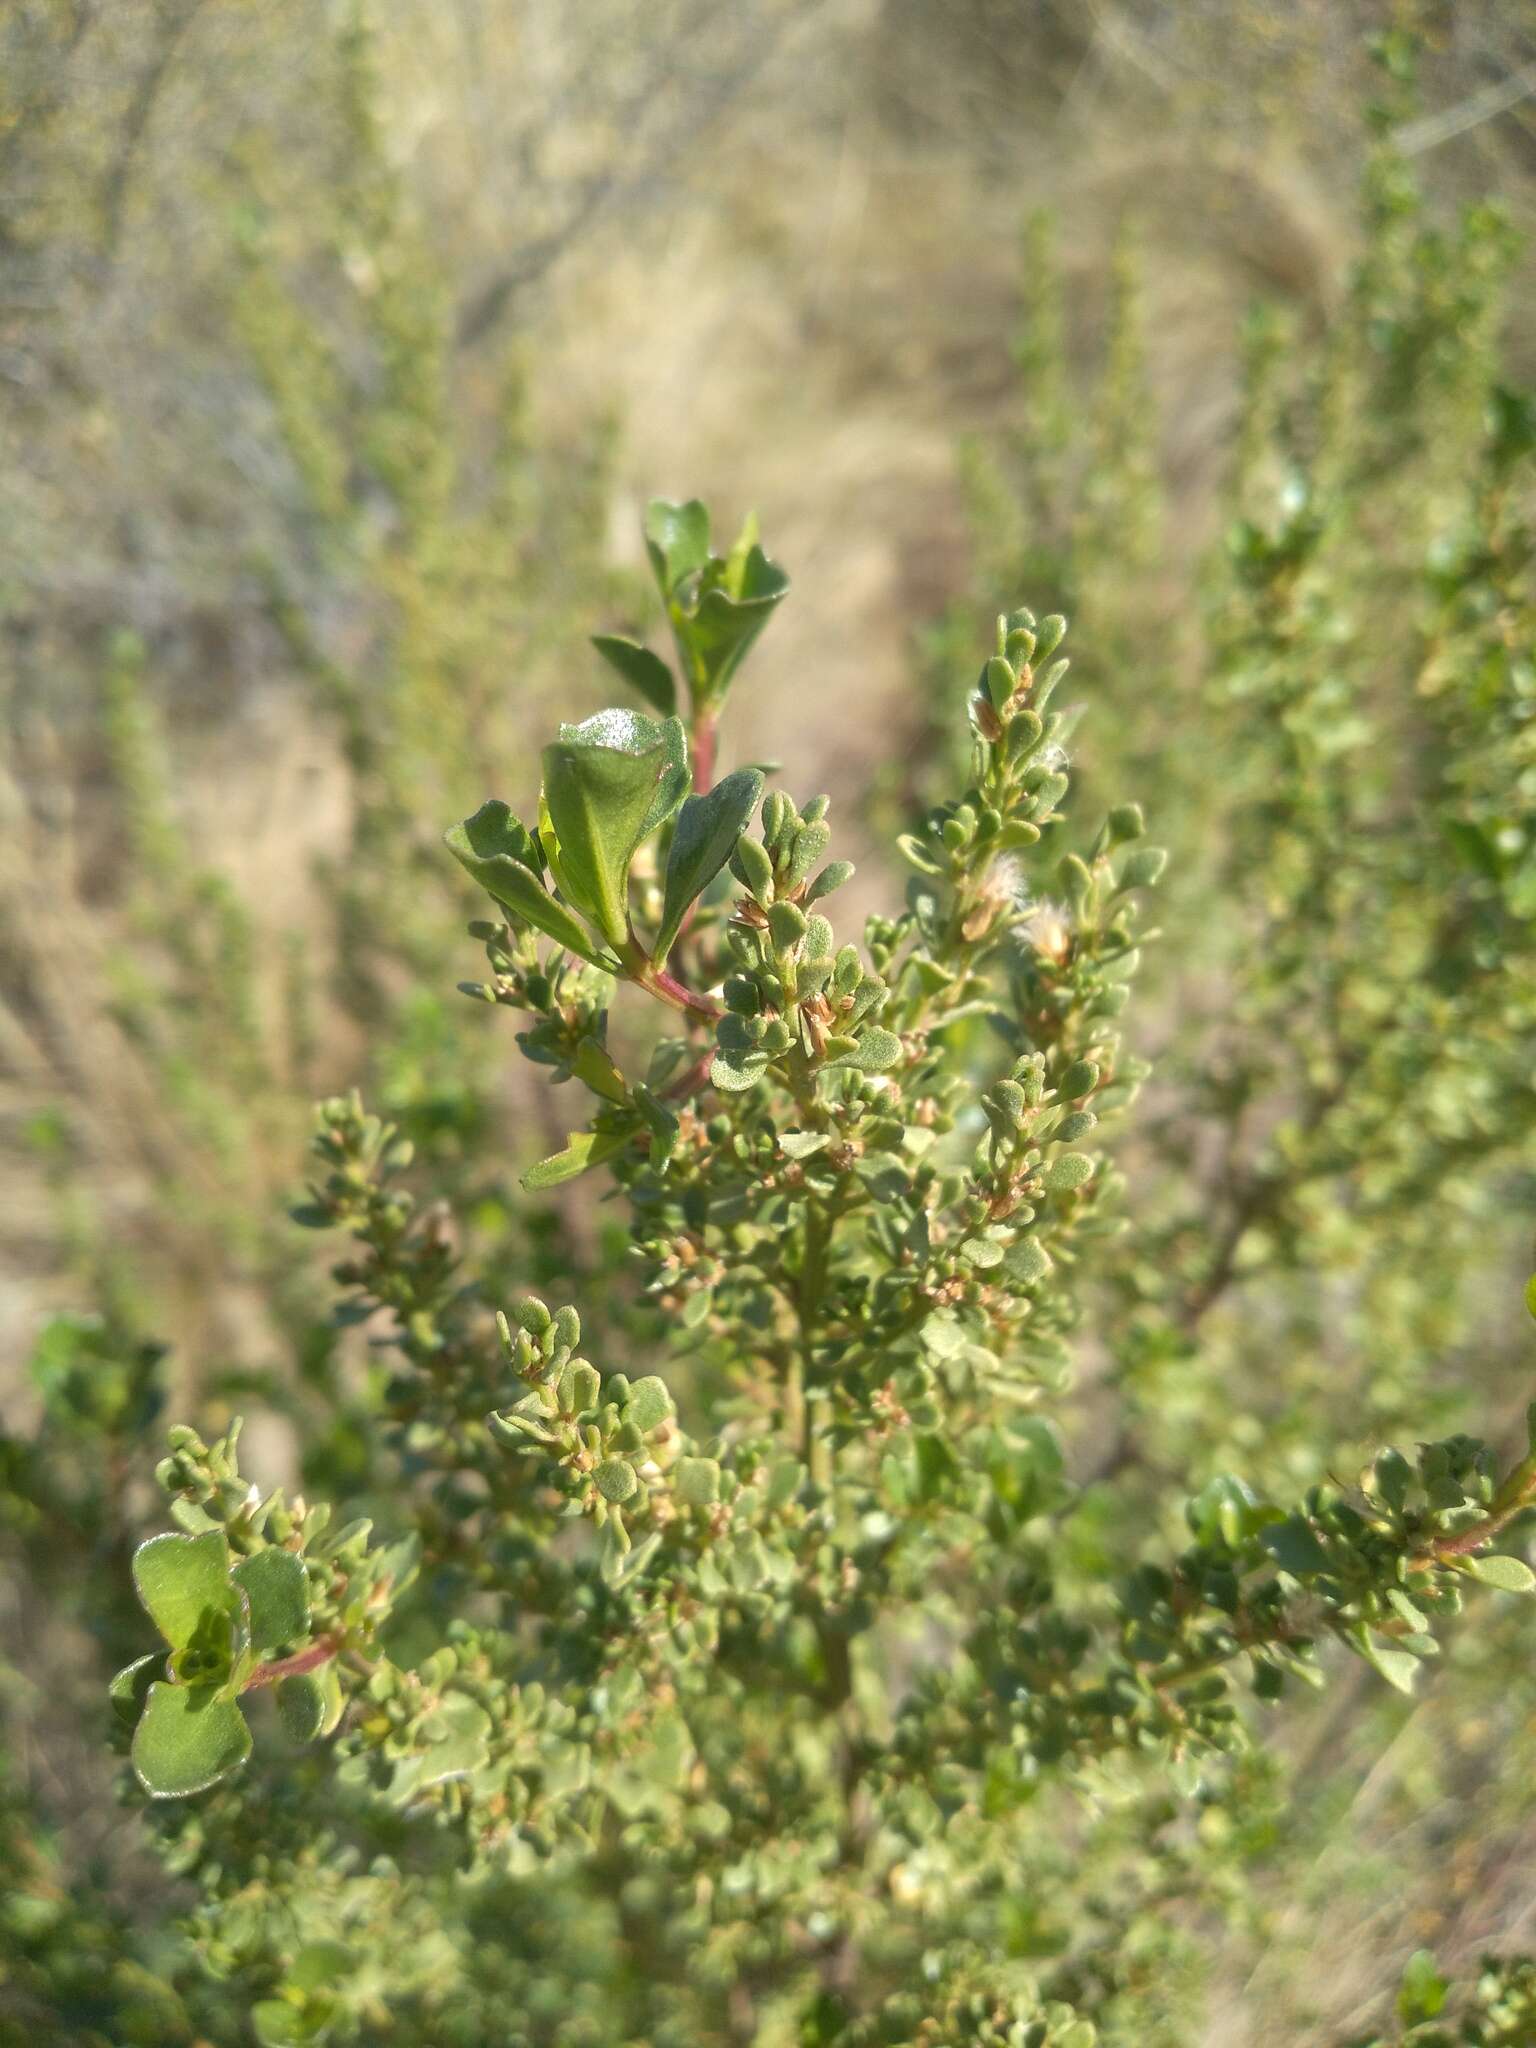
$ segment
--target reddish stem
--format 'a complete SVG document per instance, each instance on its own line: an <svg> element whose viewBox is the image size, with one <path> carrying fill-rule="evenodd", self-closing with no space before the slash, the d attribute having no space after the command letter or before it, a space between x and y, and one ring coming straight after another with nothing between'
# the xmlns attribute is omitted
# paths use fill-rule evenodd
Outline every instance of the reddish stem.
<svg viewBox="0 0 1536 2048"><path fill-rule="evenodd" d="M632 981L672 1007L695 1019L712 1023L724 1014L723 1010L709 998L693 992L664 967L659 967L632 936L620 953L624 969Z"/></svg>
<svg viewBox="0 0 1536 2048"><path fill-rule="evenodd" d="M340 1646L336 1637L324 1636L290 1657L258 1665L242 1688L243 1692L274 1683L286 1678L306 1674L334 1658Z"/></svg>
<svg viewBox="0 0 1536 2048"><path fill-rule="evenodd" d="M724 1015L723 1009L709 998L691 991L665 968L652 968L646 984L661 998L690 1015L712 1022Z"/></svg>
<svg viewBox="0 0 1536 2048"><path fill-rule="evenodd" d="M717 728L713 713L695 709L692 726L693 788L695 794L705 795L713 785L715 772ZM700 904L695 900L686 909L677 934L679 943L688 935Z"/></svg>
<svg viewBox="0 0 1536 2048"><path fill-rule="evenodd" d="M715 1048L711 1044L681 1076L663 1091L663 1100L674 1101L687 1099L704 1087L708 1079Z"/></svg>
<svg viewBox="0 0 1536 2048"><path fill-rule="evenodd" d="M707 793L714 781L717 729L713 712L695 711L692 734L694 792L701 795Z"/></svg>

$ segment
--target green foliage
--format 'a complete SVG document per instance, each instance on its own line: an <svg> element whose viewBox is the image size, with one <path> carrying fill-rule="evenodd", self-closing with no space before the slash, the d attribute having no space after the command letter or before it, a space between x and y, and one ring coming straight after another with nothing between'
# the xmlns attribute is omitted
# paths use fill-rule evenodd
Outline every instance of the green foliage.
<svg viewBox="0 0 1536 2048"><path fill-rule="evenodd" d="M646 705L559 728L521 813L484 801L434 854L436 826L479 800L483 759L530 760L535 708L505 690L570 623L624 610L595 561L590 476L549 485L515 431L487 491L448 430L448 321L432 258L377 138L365 37L339 42L356 160L335 217L364 292L318 295L256 210L244 220L245 320L315 556L369 594L366 635L342 635L304 551L272 566L272 612L351 751L356 830L325 881L338 939L324 991L370 1025L375 1113L352 1094L322 1103L298 1226L343 1237L323 1315L281 1229L259 1242L294 1371L178 1384L214 1421L174 1432L158 1474L172 1531L147 1535L143 1475L167 1380L98 1253L106 1310L49 1324L31 1360L37 1422L0 1436L0 1539L34 1591L5 1617L7 1704L27 1729L69 1709L55 1635L108 1693L122 1791L161 1861L135 1905L49 1830L38 1792L0 1770L0 2042L722 2043L1186 2048L1222 2009L1211 1956L1293 1959L1326 1936L1377 1767L1418 1734L1416 1800L1464 1799L1468 1751L1523 1795L1526 1641L1536 1444L1509 1451L1530 1333L1514 1330L1534 1116L1531 410L1496 345L1507 232L1486 208L1438 225L1384 139L1353 288L1318 343L1263 310L1250 321L1226 534L1191 567L1168 539L1134 224L1118 240L1103 361L1084 378L1042 224L1028 236L1017 427L965 451L984 634L958 610L929 644L930 718L881 820L898 858L864 878L877 911L836 924L831 806L715 766L723 700L788 586L749 528L721 557L700 504L652 506L644 532L677 663L614 633L593 644ZM240 1160L290 1079L251 997L259 935L237 895L198 876L175 830L136 650L116 646L110 743L154 972L123 975L122 1001L190 1124ZM1426 1949L1356 2022L1350 2048L1515 2048L1535 2027L1528 1960L1441 1967ZM501 1008L536 1078L577 1098L567 1143L506 1191L533 1142L499 1090ZM471 927L488 964L455 1022L435 1002L465 872L495 908ZM289 1419L301 1471L282 1488L243 1473L233 1400ZM1361 1863L1404 1939L1441 1941L1439 1838L1429 1905ZM1315 2041L1309 1969L1273 2023Z"/></svg>
<svg viewBox="0 0 1536 2048"><path fill-rule="evenodd" d="M1011 1953L998 1910L1054 1801L1116 1778L1175 1812L1249 1752L1260 1711L1326 1682L1337 1646L1406 1692L1470 1592L1536 1590L1524 1559L1496 1547L1536 1502L1536 1447L1512 1464L1467 1434L1377 1454L1354 1486L1314 1483L1282 1505L1251 1479L1218 1474L1186 1503L1182 1548L1149 1515L1128 1568L1085 1581L1057 1533L1084 1504L1047 1413L1068 1399L1075 1334L1124 1222L1124 1181L1103 1148L1145 1077L1120 1032L1143 946L1139 899L1164 870L1137 805L1117 804L1077 851L1069 840L1065 618L1004 614L970 696L968 783L905 832L906 902L841 945L823 905L840 881L824 797L802 805L743 770L683 801L714 740L712 699L695 692L690 726L604 712L545 749L536 834L490 803L448 837L500 916L476 925L493 977L468 993L527 1015L523 1052L589 1095L592 1121L528 1178L536 1191L601 1164L624 1203L662 1373L589 1359L577 1311L522 1294L502 1313L439 1206L416 1206L413 1147L354 1096L323 1105L302 1224L351 1234L336 1321L372 1326L395 1360L380 1390L392 1545L244 1484L232 1432L211 1447L179 1430L160 1474L181 1533L150 1538L134 1564L141 1598L171 1649L162 1677L135 1663L113 1689L143 1784L165 1797L238 1781L252 1748L240 1703L276 1682L289 1745L334 1738L315 1766L353 1806L440 1833L442 1855L474 1885L507 1871L644 1914L649 1938L626 2027L663 2039L731 2038L743 1990L780 2038L840 2044L921 2039L1073 2044L1116 2038L1116 2005L1084 1953L1044 1971ZM256 2012L266 2040L356 2036L367 2000L301 1953ZM659 576L677 581L706 563L702 513L662 506L647 521ZM608 1033L620 983L679 1024L627 1075ZM264 1854L260 1806L240 1809L248 1854Z"/></svg>
<svg viewBox="0 0 1536 2048"><path fill-rule="evenodd" d="M1350 2048L1517 2048L1536 2031L1536 1965L1526 1959L1511 1961L1486 1956L1472 1984L1458 1997L1438 1970L1433 1953L1420 1949L1407 1962L1396 2004L1399 2026L1389 2033L1360 2038Z"/></svg>

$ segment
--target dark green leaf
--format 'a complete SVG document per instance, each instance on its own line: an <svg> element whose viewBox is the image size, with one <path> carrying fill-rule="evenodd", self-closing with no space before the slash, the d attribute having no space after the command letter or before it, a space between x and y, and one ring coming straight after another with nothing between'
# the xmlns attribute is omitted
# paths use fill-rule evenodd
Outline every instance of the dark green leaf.
<svg viewBox="0 0 1536 2048"><path fill-rule="evenodd" d="M1305 1519L1296 1514L1281 1522L1272 1524L1260 1531L1260 1540L1282 1569L1297 1576L1326 1571L1331 1563L1328 1554Z"/></svg>
<svg viewBox="0 0 1536 2048"><path fill-rule="evenodd" d="M539 877L537 851L530 836L501 800L489 800L472 816L445 833L445 843L458 861L509 913L594 965L610 967L617 964L604 954L578 920L549 894Z"/></svg>
<svg viewBox="0 0 1536 2048"><path fill-rule="evenodd" d="M676 682L671 669L659 656L636 641L619 635L602 634L593 636L592 644L631 686L664 717L672 716L677 708Z"/></svg>
<svg viewBox="0 0 1536 2048"><path fill-rule="evenodd" d="M697 499L679 503L657 498L648 504L644 521L644 533L648 552L662 595L670 598L680 582L704 566L710 555L710 523L707 508Z"/></svg>
<svg viewBox="0 0 1536 2048"><path fill-rule="evenodd" d="M789 587L789 577L754 545L744 563L739 596L733 596L722 584L705 590L693 615L675 623L697 698L714 704L722 697L733 675Z"/></svg>
<svg viewBox="0 0 1536 2048"><path fill-rule="evenodd" d="M307 1743L321 1733L327 1713L326 1686L317 1674L301 1673L280 1681L275 1688L277 1708L286 1734L295 1742Z"/></svg>
<svg viewBox="0 0 1536 2048"><path fill-rule="evenodd" d="M683 805L675 827L666 872L662 922L653 954L658 964L666 959L690 905L700 896L724 866L757 805L764 781L760 771L742 768L725 777L706 794L690 796Z"/></svg>
<svg viewBox="0 0 1536 2048"><path fill-rule="evenodd" d="M115 1675L109 1684L109 1697L115 1716L123 1725L131 1727L137 1723L150 1685L158 1678L163 1678L165 1660L162 1652L152 1652L136 1660Z"/></svg>

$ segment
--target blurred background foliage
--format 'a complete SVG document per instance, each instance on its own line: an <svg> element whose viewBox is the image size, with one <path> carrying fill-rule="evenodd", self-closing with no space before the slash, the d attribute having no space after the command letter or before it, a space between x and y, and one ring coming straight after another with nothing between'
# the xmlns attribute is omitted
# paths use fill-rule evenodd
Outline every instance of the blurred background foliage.
<svg viewBox="0 0 1536 2048"><path fill-rule="evenodd" d="M1511 1425L1530 1391L1515 1304L1533 1208L1531 587L1536 11L1523 0L1392 6L1381 0L755 0L727 9L687 0L12 0L0 26L0 1533L0 2042L247 2041L248 2007L296 1964L235 1933L177 1929L175 1884L146 1859L138 1817L101 1802L99 1676L124 1660L125 1551L155 1509L143 1480L167 1404L215 1425L238 1403L257 1473L370 1500L369 1368L331 1324L312 1245L285 1221L312 1096L356 1083L409 1134L507 1290L620 1270L621 1245L586 1196L532 1216L509 1192L565 1125L479 1009L456 996L465 898L438 834L490 791L527 795L538 728L608 694L586 632L646 620L637 510L652 491L758 509L797 588L729 740L857 810L866 854L933 791L978 632L1002 604L1070 612L1086 725L1079 817L1134 794L1174 853L1135 1038L1158 1070L1138 1134L1121 1147L1134 1229L1109 1267L1074 1406L1075 1568L1121 1564L1124 1489L1240 1468L1290 1491L1392 1431ZM1412 1947L1452 1960L1527 1940L1534 1686L1519 1612L1458 1640L1455 1683L1386 1702L1351 1677L1221 1808L1178 1826L1112 1796L1058 1856L1104 1860L1103 1940L1078 1927L1065 1969L1105 1989L1125 2041L1279 2044L1361 2027ZM479 2040L510 1997L539 2041L645 2038L618 1949L570 1976L571 1900L507 1881L390 1990L395 2039ZM1019 1954L1059 1954L1045 1849L1020 1882ZM1371 48L1391 28L1422 36L1415 77ZM341 2038L375 2038L382 1994L359 1994ZM626 1328L625 1292L587 1284L583 1304ZM895 884L866 859L867 904Z"/></svg>

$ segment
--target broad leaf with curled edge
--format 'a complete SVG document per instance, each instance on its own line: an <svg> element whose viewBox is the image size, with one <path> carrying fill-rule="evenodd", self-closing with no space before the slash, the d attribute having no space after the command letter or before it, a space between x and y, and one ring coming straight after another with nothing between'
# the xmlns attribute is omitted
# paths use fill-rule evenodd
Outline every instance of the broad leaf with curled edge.
<svg viewBox="0 0 1536 2048"><path fill-rule="evenodd" d="M245 1592L249 1602L251 1645L261 1653L301 1642L309 1634L310 1612L307 1575L301 1559L291 1551L271 1546L237 1562L230 1576Z"/></svg>
<svg viewBox="0 0 1536 2048"><path fill-rule="evenodd" d="M323 1680L318 1673L298 1673L280 1681L275 1688L278 1713L285 1733L295 1742L307 1743L323 1732L327 1713L327 1691Z"/></svg>
<svg viewBox="0 0 1536 2048"><path fill-rule="evenodd" d="M156 1798L184 1797L207 1789L244 1764L252 1749L251 1737L242 1710L213 1687L159 1683L151 1684L131 1748L132 1763L144 1789Z"/></svg>
<svg viewBox="0 0 1536 2048"><path fill-rule="evenodd" d="M681 645L686 647L696 697L715 704L722 698L736 670L789 588L789 576L754 545L741 565L739 587L733 591L723 581L704 588L693 612L674 624Z"/></svg>
<svg viewBox="0 0 1536 2048"><path fill-rule="evenodd" d="M150 1686L165 1676L165 1658L163 1652L151 1652L139 1658L118 1672L109 1683L109 1698L113 1712L119 1722L128 1727L134 1726L140 1717Z"/></svg>
<svg viewBox="0 0 1536 2048"><path fill-rule="evenodd" d="M676 718L658 722L626 709L610 709L574 726L562 725L558 739L543 750L544 798L558 843L561 872L574 899L612 946L622 949L629 940L628 879L630 866L639 844L673 814L684 799L690 779L684 730Z"/></svg>
<svg viewBox="0 0 1536 2048"><path fill-rule="evenodd" d="M657 964L664 962L692 905L724 867L760 799L764 778L759 770L746 768L730 773L705 794L691 796L684 802L675 827L665 876L663 916L653 951Z"/></svg>
<svg viewBox="0 0 1536 2048"><path fill-rule="evenodd" d="M710 520L707 508L697 499L679 503L657 498L648 504L644 520L644 535L648 554L662 595L669 600L679 584L704 566L710 555Z"/></svg>
<svg viewBox="0 0 1536 2048"><path fill-rule="evenodd" d="M133 1576L140 1601L173 1651L188 1646L209 1608L227 1612L232 1601L228 1542L221 1527L198 1535L162 1534L141 1543L133 1558Z"/></svg>
<svg viewBox="0 0 1536 2048"><path fill-rule="evenodd" d="M613 968L617 963L604 953L577 918L550 894L540 878L542 865L537 843L501 800L493 799L445 834L445 843L463 867L508 912L595 966Z"/></svg>

